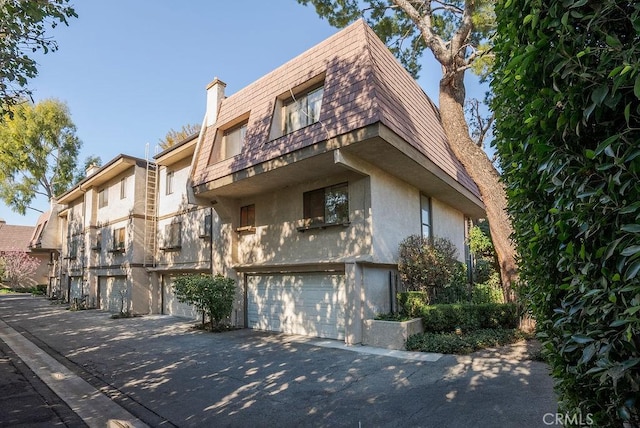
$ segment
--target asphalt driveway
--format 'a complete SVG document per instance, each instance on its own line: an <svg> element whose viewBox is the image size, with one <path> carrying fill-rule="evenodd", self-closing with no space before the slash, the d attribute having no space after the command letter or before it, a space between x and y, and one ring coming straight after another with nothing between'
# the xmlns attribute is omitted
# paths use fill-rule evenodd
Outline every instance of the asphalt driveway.
<svg viewBox="0 0 640 428"><path fill-rule="evenodd" d="M556 402L546 364L526 359L526 344L464 356L445 355L434 361L419 361L370 353L360 345L344 350L338 342L244 330L215 334L192 330L193 321L167 316L148 316L126 319L111 319L108 313L96 310L72 312L43 298L20 296L0 296L0 319L148 425L165 427L236 426L336 426L362 427L379 426L470 427L545 427L543 415L556 412Z"/></svg>

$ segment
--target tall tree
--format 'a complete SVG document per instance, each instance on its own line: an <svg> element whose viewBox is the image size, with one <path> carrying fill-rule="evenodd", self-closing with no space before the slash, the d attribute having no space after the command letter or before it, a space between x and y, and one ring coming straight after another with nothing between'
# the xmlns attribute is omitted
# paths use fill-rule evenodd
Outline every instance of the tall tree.
<svg viewBox="0 0 640 428"><path fill-rule="evenodd" d="M160 140L160 147L164 150L197 133L200 131L200 126L196 124L188 124L182 126L180 130L177 131L173 129L169 130L164 138Z"/></svg>
<svg viewBox="0 0 640 428"><path fill-rule="evenodd" d="M507 189L521 264L522 292L536 319L544 349L556 383L561 412L567 415L567 425L590 425L602 427L640 427L640 2L605 0L499 0L496 6L498 24L495 45L496 61L492 85L496 117L495 140Z"/></svg>
<svg viewBox="0 0 640 428"><path fill-rule="evenodd" d="M51 99L42 101L36 105L26 102L15 105L11 116L7 112L0 123L0 198L15 211L24 215L27 208L31 208L32 201L40 194L50 200L55 196L66 191L73 182L78 152L82 143L75 134L76 130L67 107L64 103Z"/></svg>
<svg viewBox="0 0 640 428"><path fill-rule="evenodd" d="M487 155L470 136L464 108L466 94L464 80L465 73L469 68L479 72L487 70L489 53L488 38L495 25L492 0L432 0L296 0L302 4L313 4L321 17L327 18L330 24L341 27L363 16L379 37L387 44L409 72L416 76L420 69L419 61L427 48L441 65L442 73L439 88L439 106L442 123L452 149L478 186L485 205L492 238L500 265L504 293L507 299L513 299L512 285L517 277L515 249L510 239L512 228L506 209L506 196L499 174Z"/></svg>
<svg viewBox="0 0 640 428"><path fill-rule="evenodd" d="M54 28L60 23L68 24L66 19L77 16L73 8L67 4L69 0L2 0L0 4L0 118L4 117L6 112L10 111L11 107L21 101L30 97L31 93L27 86L28 79L35 77L37 73L37 62L28 55L40 50L45 53L58 49L55 40L45 35L45 30L49 27Z"/></svg>

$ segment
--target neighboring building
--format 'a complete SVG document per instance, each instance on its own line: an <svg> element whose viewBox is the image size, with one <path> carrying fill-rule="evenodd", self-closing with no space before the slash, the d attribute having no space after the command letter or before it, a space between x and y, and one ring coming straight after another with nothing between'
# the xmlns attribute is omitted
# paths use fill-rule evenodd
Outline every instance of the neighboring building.
<svg viewBox="0 0 640 428"><path fill-rule="evenodd" d="M153 162L125 155L120 155L102 167L94 167L87 171L87 177L57 199L54 210L55 216L51 214L42 217L38 227L41 236L34 246L51 249L53 263L50 295L59 296L70 302L76 299L85 300L88 306L115 312L123 310L135 313L159 313L194 318L198 316L193 307L177 301L171 286L176 275L186 273L211 272L211 242L214 224L218 220L211 209L189 204L187 198L187 182L197 138L196 134L156 155Z"/></svg>
<svg viewBox="0 0 640 428"><path fill-rule="evenodd" d="M211 247L212 231L217 217L210 208L189 204L186 190L193 155L198 135L195 134L156 155L154 159L158 167L157 218L157 249L153 266L147 269L151 274L152 289L159 294L159 307L154 308L154 312L193 318L198 317L195 309L190 305L178 302L173 292L172 285L176 275L188 273L211 273L212 269L211 258L212 254Z"/></svg>
<svg viewBox="0 0 640 428"><path fill-rule="evenodd" d="M29 243L29 248L32 254L36 255L46 261L47 269L43 284L47 284L47 296L63 297L62 290L60 283L60 257L62 237L58 224L58 206L55 201L51 203L52 209L44 213L39 217Z"/></svg>
<svg viewBox="0 0 640 428"><path fill-rule="evenodd" d="M35 272L28 278L24 284L20 284L21 286L28 287L47 283L48 273L48 256L32 252L29 247L30 242L34 233L35 228L31 226L9 225L2 219L0 219L0 254L14 253L26 253L30 256L39 260L39 266Z"/></svg>
<svg viewBox="0 0 640 428"><path fill-rule="evenodd" d="M332 338L356 344L361 341L362 320L390 310L390 279L397 270L398 244L410 234L446 237L454 242L464 258L466 219L486 216L476 185L450 151L437 108L362 19L226 99L223 82L216 78L208 87L205 126L199 138L191 177L194 203L216 210L220 227L213 237L213 271L236 277L245 299L235 310L239 323L251 328Z"/></svg>
<svg viewBox="0 0 640 428"><path fill-rule="evenodd" d="M62 232L61 249L62 255L60 281L64 296L68 299L86 299L88 305L111 311L128 311L136 313L151 313L158 304L158 296L150 292L148 272L146 268L152 266L155 248L156 165L143 159L120 155L100 168L95 167L88 171L87 177L57 199L57 203L62 206L59 212L59 228Z"/></svg>

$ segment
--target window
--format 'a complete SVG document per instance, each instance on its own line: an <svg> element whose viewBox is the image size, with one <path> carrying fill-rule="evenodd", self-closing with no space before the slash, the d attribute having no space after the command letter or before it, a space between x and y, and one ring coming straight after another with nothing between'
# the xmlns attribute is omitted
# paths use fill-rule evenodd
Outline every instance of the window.
<svg viewBox="0 0 640 428"><path fill-rule="evenodd" d="M221 153L221 159L227 159L240 154L246 138L247 121L240 125L223 132L222 147L223 153Z"/></svg>
<svg viewBox="0 0 640 428"><path fill-rule="evenodd" d="M123 177L120 181L120 199L125 199L126 197L126 177Z"/></svg>
<svg viewBox="0 0 640 428"><path fill-rule="evenodd" d="M321 107L323 95L323 88L322 86L292 98L283 105L283 134L287 134L312 124L319 121Z"/></svg>
<svg viewBox="0 0 640 428"><path fill-rule="evenodd" d="M165 228L164 245L163 249L177 249L181 247L181 222L176 222L166 225Z"/></svg>
<svg viewBox="0 0 640 428"><path fill-rule="evenodd" d="M421 195L421 225L422 236L425 238L432 238L432 229L431 206L431 200L428 196Z"/></svg>
<svg viewBox="0 0 640 428"><path fill-rule="evenodd" d="M92 249L97 251L101 250L102 246L102 230L101 232L100 230L96 232L96 238L94 246L93 245Z"/></svg>
<svg viewBox="0 0 640 428"><path fill-rule="evenodd" d="M200 235L200 238L207 238L211 237L212 223L212 215L209 213L204 216L204 218Z"/></svg>
<svg viewBox="0 0 640 428"><path fill-rule="evenodd" d="M166 195L169 195L173 193L174 189L173 190L174 184L174 171L167 171L166 174Z"/></svg>
<svg viewBox="0 0 640 428"><path fill-rule="evenodd" d="M124 251L125 245L125 228L119 228L114 230L113 235L113 251L116 252L120 251Z"/></svg>
<svg viewBox="0 0 640 428"><path fill-rule="evenodd" d="M343 224L349 222L348 191L348 183L340 184L304 193L303 198L303 202L304 218L312 224Z"/></svg>
<svg viewBox="0 0 640 428"><path fill-rule="evenodd" d="M71 259L76 259L77 257L78 243L76 238L74 237L69 240L68 245L68 258Z"/></svg>
<svg viewBox="0 0 640 428"><path fill-rule="evenodd" d="M108 188L104 188L98 191L98 204L99 208L107 207L108 203Z"/></svg>
<svg viewBox="0 0 640 428"><path fill-rule="evenodd" d="M240 227L243 228L255 227L255 204L245 206L241 207L240 214Z"/></svg>

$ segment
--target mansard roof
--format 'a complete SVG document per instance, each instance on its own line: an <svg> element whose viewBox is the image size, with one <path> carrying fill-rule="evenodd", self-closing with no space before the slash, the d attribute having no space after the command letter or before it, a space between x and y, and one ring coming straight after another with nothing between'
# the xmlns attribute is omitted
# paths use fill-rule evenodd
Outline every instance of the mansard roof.
<svg viewBox="0 0 640 428"><path fill-rule="evenodd" d="M192 176L194 186L205 185L213 180L295 151L376 123L381 123L435 164L443 175L447 175L480 200L478 188L450 149L437 108L414 79L404 68L372 30L363 20L359 20L222 101L215 124L206 128L202 136ZM314 79L324 81L324 93L319 122L275 139L270 139L270 131L277 99L282 99ZM248 116L245 144L239 156L217 162L210 162L216 139L216 132Z"/></svg>

